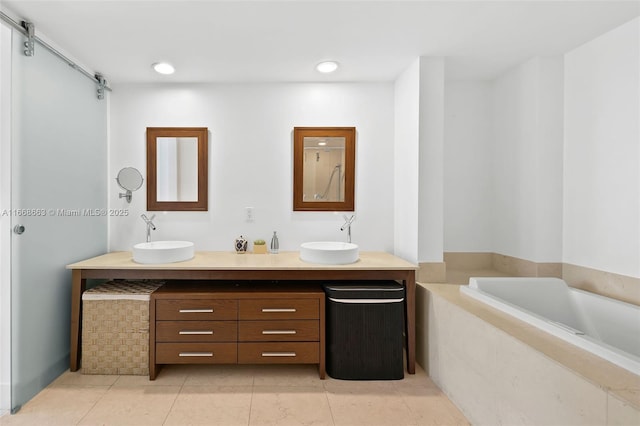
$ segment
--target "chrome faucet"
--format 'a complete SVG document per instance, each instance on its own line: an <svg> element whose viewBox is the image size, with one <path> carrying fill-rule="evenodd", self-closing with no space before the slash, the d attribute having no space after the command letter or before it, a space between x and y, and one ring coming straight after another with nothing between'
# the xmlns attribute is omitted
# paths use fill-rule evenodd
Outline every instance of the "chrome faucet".
<svg viewBox="0 0 640 426"><path fill-rule="evenodd" d="M141 218L145 221L146 225L146 242L150 242L151 229L152 230L156 230L156 227L153 222L152 222L155 217L155 214L150 217L152 218L148 218L145 214L141 214Z"/></svg>
<svg viewBox="0 0 640 426"><path fill-rule="evenodd" d="M342 216L345 220L345 223L341 226L340 230L343 231L347 228L347 242L351 244L351 225L355 219L355 215L351 215L349 218L346 214Z"/></svg>

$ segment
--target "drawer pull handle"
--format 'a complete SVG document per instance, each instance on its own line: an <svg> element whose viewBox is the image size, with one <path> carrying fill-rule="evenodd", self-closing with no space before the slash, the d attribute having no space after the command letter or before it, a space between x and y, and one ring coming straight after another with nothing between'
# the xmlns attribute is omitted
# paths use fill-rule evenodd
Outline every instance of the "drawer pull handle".
<svg viewBox="0 0 640 426"><path fill-rule="evenodd" d="M264 335L294 335L296 334L296 330L263 330L262 333Z"/></svg>
<svg viewBox="0 0 640 426"><path fill-rule="evenodd" d="M262 308L262 312L265 313L289 313L296 312L296 308Z"/></svg>
<svg viewBox="0 0 640 426"><path fill-rule="evenodd" d="M262 357L295 357L297 353L293 352L262 352Z"/></svg>
<svg viewBox="0 0 640 426"><path fill-rule="evenodd" d="M182 313L212 313L215 311L211 308L207 309L180 309L179 312Z"/></svg>
<svg viewBox="0 0 640 426"><path fill-rule="evenodd" d="M181 335L212 335L214 334L213 330L204 330L200 331L194 330L182 330L178 332Z"/></svg>
<svg viewBox="0 0 640 426"><path fill-rule="evenodd" d="M211 352L182 352L178 354L181 357L213 357L213 353Z"/></svg>

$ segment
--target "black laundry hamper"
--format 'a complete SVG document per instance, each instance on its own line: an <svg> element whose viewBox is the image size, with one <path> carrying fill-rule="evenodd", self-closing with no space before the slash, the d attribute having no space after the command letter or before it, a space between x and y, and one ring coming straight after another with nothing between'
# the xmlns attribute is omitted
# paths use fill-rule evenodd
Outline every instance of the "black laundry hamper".
<svg viewBox="0 0 640 426"><path fill-rule="evenodd" d="M326 310L326 364L327 372L332 378L350 380L398 380L404 378L403 355L404 307L405 288L394 281L352 281L354 282L325 283L323 287L327 297Z"/></svg>

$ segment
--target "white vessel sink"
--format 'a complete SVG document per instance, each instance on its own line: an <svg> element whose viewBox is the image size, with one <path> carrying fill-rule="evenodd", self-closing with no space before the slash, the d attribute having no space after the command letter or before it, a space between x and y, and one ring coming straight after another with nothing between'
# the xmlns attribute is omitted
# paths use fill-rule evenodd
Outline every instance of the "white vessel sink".
<svg viewBox="0 0 640 426"><path fill-rule="evenodd" d="M359 259L359 248L357 244L342 242L307 242L300 245L300 259L306 262L312 263L337 265L354 263Z"/></svg>
<svg viewBox="0 0 640 426"><path fill-rule="evenodd" d="M156 241L150 242L140 243L133 246L133 260L138 263L149 264L157 264L178 262L188 260L194 258L194 243L186 241Z"/></svg>

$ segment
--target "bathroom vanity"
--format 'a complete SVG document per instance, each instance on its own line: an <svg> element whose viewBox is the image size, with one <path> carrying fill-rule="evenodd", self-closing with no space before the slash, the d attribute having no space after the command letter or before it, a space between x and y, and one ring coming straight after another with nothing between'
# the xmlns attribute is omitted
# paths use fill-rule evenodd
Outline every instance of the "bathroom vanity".
<svg viewBox="0 0 640 426"><path fill-rule="evenodd" d="M233 252L196 252L194 259L182 262L162 264L140 264L133 261L131 252L113 252L66 266L72 270L72 284L70 370L77 371L80 365L82 298L87 279L152 279L171 280L170 284L153 294L150 309L150 377L154 378L159 365L181 362L200 363L224 362L241 363L270 363L293 362L318 364L320 377L324 377L324 295L312 281L370 280L395 280L402 283L406 290L405 328L406 340L407 372L412 375L415 371L415 265L390 254L382 252L361 252L358 262L345 265L325 265L306 263L300 260L298 252L282 252L278 254L237 254ZM175 334L177 329L187 329L197 326L207 326L207 334ZM273 331L290 331L291 326L297 327L295 337L288 333L273 334ZM233 281L252 282L247 286L236 286ZM216 334L212 327L225 325L224 330ZM213 348L220 355L214 362ZM273 321L264 329L265 321ZM185 315L174 314L182 310Z"/></svg>

